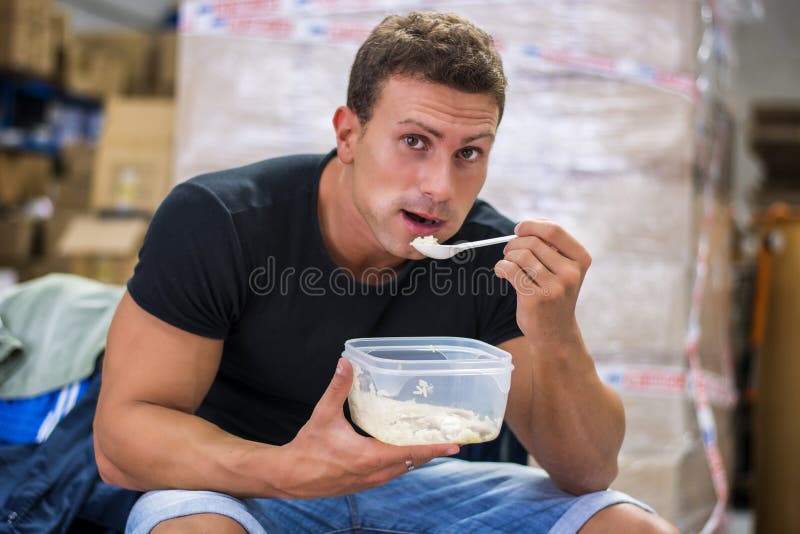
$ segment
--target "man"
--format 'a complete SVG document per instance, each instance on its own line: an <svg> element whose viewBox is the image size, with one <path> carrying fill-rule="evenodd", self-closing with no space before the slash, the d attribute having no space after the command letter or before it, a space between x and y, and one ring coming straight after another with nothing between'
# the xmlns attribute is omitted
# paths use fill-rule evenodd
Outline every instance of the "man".
<svg viewBox="0 0 800 534"><path fill-rule="evenodd" d="M110 328L95 429L96 459L106 482L146 492L129 516L129 532L327 532L352 530L406 532L672 532L673 528L628 496L606 489L617 473L616 457L624 435L623 408L616 394L599 380L575 320L574 307L590 258L581 245L555 224L538 219L514 225L476 198L486 178L488 159L504 107L505 78L490 36L455 15L417 13L386 18L361 46L351 71L347 105L335 111L336 150L327 155L280 158L196 178L175 187L156 213L141 251L139 263ZM396 447L356 433L342 411L352 380L352 367L338 357L347 338L386 335L457 335L482 339L511 352L515 366L505 422L551 476L524 466L440 458L458 453L456 444ZM440 241L481 239L513 232L518 236L503 249L485 248L459 264L426 260L408 244L418 235L435 235ZM476 291L460 292L432 281L457 277L457 270L473 278L483 270L496 273Z"/></svg>

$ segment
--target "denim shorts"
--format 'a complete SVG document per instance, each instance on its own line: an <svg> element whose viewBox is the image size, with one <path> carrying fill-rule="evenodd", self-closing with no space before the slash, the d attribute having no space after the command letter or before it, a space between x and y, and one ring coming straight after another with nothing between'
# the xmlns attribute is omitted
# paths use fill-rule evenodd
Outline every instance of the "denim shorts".
<svg viewBox="0 0 800 534"><path fill-rule="evenodd" d="M438 458L379 487L342 497L301 500L273 499L237 499L227 495L208 491L165 490L147 492L137 501L128 519L126 533L144 534L166 519L200 513L213 513L225 515L239 522L250 534L277 533L372 533L393 534L426 533L434 534L489 533L575 533L596 513L606 507L620 503L632 503L654 514L650 507L621 492L610 490L596 492L577 497L558 489L543 470L516 464L485 462L470 462L448 458Z"/></svg>

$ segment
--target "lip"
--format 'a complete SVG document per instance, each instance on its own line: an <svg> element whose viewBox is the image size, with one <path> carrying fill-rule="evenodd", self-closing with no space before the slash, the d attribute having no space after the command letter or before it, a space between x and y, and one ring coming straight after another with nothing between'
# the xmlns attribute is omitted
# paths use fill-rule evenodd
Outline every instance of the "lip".
<svg viewBox="0 0 800 534"><path fill-rule="evenodd" d="M410 218L405 212L401 211L401 216L406 226L414 236L427 236L432 235L439 231L446 225L446 221L442 220L434 224L426 224L420 223ZM432 219L438 220L437 218L429 216L419 212L410 212L422 217Z"/></svg>

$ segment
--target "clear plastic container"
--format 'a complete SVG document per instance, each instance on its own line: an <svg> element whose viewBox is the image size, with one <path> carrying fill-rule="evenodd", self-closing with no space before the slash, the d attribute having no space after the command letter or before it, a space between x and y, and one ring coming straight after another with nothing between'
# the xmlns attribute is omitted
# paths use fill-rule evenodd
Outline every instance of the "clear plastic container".
<svg viewBox="0 0 800 534"><path fill-rule="evenodd" d="M353 338L346 342L343 356L349 360L354 370L354 380L348 399L352 419L362 429L377 439L396 445L444 443L477 443L494 439L498 434L504 417L513 366L510 354L489 344L471 339L454 337Z"/></svg>

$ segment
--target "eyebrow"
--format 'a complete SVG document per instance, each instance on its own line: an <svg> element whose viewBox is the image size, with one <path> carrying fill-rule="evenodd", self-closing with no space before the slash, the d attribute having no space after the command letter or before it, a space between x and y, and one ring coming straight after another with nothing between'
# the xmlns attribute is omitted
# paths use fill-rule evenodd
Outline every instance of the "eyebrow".
<svg viewBox="0 0 800 534"><path fill-rule="evenodd" d="M413 124L418 126L438 139L442 139L444 136L441 132L423 123L413 119L405 119L397 124ZM493 132L483 132L462 139L461 144L467 144L478 139L486 137L493 139L496 137Z"/></svg>

